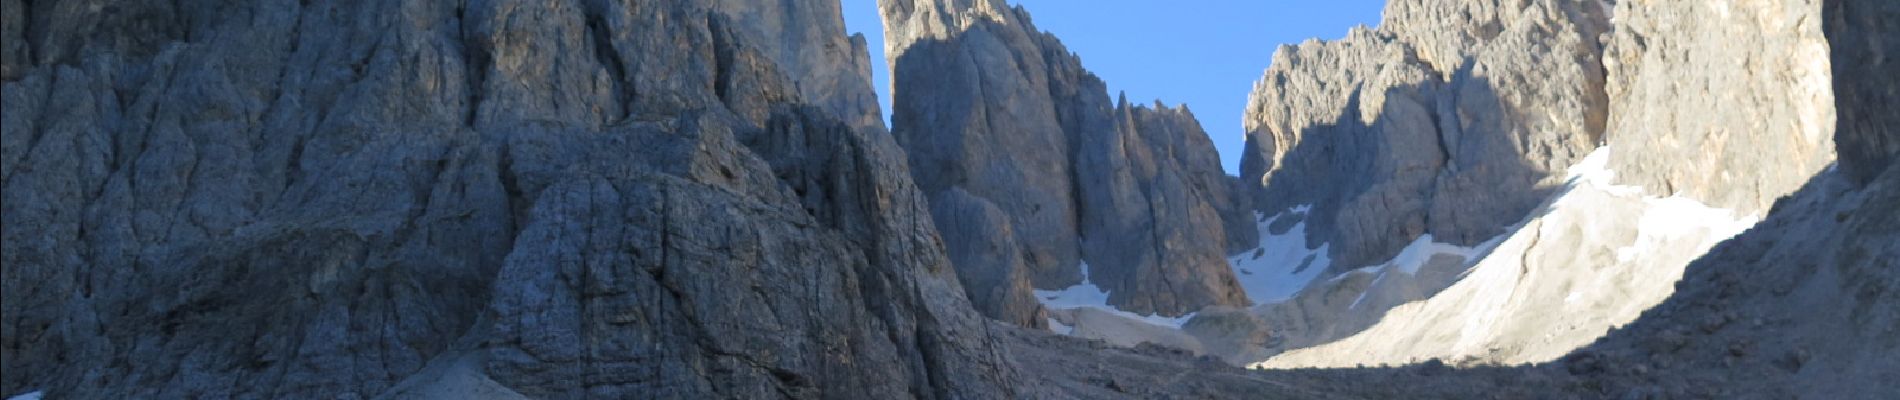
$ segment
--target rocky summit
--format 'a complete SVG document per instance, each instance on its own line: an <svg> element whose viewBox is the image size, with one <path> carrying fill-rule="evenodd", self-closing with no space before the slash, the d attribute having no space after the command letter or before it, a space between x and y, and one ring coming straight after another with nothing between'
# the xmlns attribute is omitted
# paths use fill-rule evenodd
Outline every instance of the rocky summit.
<svg viewBox="0 0 1900 400"><path fill-rule="evenodd" d="M1253 228L1246 209L1236 199L1209 138L1187 107L1130 105L1125 97L1111 101L1104 82L1082 67L1081 60L1052 35L1036 30L1027 11L996 0L882 1L887 56L894 71L892 133L910 155L913 177L934 202L947 201L959 207L995 208L1005 219L936 218L954 258L991 262L957 262L966 284L1019 276L1028 282L1008 287L1062 289L1089 282L1109 292L1107 304L1135 313L1181 316L1211 305L1244 306L1247 300L1224 259L1229 251L1251 247ZM1031 293L1018 291L974 296L998 319L1040 326ZM984 236L1001 229L1012 233L1008 244ZM966 223L991 227L972 231L960 226Z"/></svg>
<svg viewBox="0 0 1900 400"><path fill-rule="evenodd" d="M1900 398L1900 214L1900 63L1900 3L1889 0L1389 0L1380 23L1330 40L1257 46L1275 54L1244 104L1194 104L1245 111L1239 176L1228 176L1209 130L1187 105L1117 95L1027 9L1001 0L878 0L883 39L847 34L840 1L685 0L253 1L0 0L0 395L13 400L149 398L266 399L897 399ZM873 86L890 84L888 123ZM879 61L893 72L889 82L871 81Z"/></svg>

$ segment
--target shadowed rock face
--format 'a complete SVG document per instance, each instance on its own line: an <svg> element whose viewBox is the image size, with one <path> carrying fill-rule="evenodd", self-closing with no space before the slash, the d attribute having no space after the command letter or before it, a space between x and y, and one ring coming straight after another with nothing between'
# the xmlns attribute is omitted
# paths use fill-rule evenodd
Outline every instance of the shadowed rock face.
<svg viewBox="0 0 1900 400"><path fill-rule="evenodd" d="M1092 282L1109 291L1112 304L1134 312L1193 312L1209 305L1250 305L1224 258L1230 228L1254 232L1248 213L1233 203L1217 153L1192 114L1184 107L1171 109L1158 103L1152 108L1128 104L1124 97L1114 110L1114 130L1105 132L1082 131L1077 139L1077 176L1081 178L1077 192L1082 209L1083 254L1090 266ZM1129 294L1117 303L1115 293Z"/></svg>
<svg viewBox="0 0 1900 400"><path fill-rule="evenodd" d="M1333 276L1364 267L1382 265L1428 234L1434 241L1472 248L1509 232L1563 186L1567 169L1602 143L1608 106L1598 38L1610 27L1604 4L1596 1L1541 0L1510 3L1436 0L1401 0L1390 2L1378 29L1356 28L1342 40L1281 46L1265 76L1256 83L1246 114L1247 146L1243 151L1241 183L1252 206L1268 216L1311 205L1304 219L1309 249L1329 245L1332 270L1292 299L1257 310L1286 340L1267 353L1319 344L1350 335L1374 323L1392 306L1426 298L1453 282L1468 260L1450 256L1419 273L1387 278L1383 273ZM1375 287L1399 288L1396 292L1371 294Z"/></svg>
<svg viewBox="0 0 1900 400"><path fill-rule="evenodd" d="M834 2L780 2L739 7L682 1L258 2L231 4L126 1L5 2L3 140L0 144L0 186L4 186L2 393L42 389L56 398L329 398L428 393L438 377L499 383L510 394L534 398L723 397L1015 398L1015 369L966 300L896 143L865 121L877 113L868 86L830 83L867 80L858 51L802 52L845 44Z"/></svg>
<svg viewBox="0 0 1900 400"><path fill-rule="evenodd" d="M1242 177L1258 209L1271 215L1296 206L1313 205L1308 231L1313 245L1331 242L1335 269L1344 271L1388 260L1420 235L1431 234L1439 241L1469 246L1495 237L1533 210L1563 178L1564 170L1600 144L1607 109L1598 35L1608 27L1605 11L1597 1L1539 0L1516 5L1442 0L1402 0L1389 3L1385 21L1377 30L1355 29L1343 40L1282 46L1265 77L1256 84L1247 112L1248 145L1242 159Z"/></svg>
<svg viewBox="0 0 1900 400"><path fill-rule="evenodd" d="M1839 105L1837 110L1839 132L1836 136L1841 168L1854 179L1864 182L1872 180L1886 170L1900 154L1900 114L1892 111L1895 104L1900 102L1900 61L1900 3L1863 0L1824 1L1825 32L1831 48L1834 95Z"/></svg>
<svg viewBox="0 0 1900 400"><path fill-rule="evenodd" d="M1356 31L1339 42L1312 42L1284 49L1257 88L1249 114L1250 146L1242 165L1264 212L1313 203L1308 240L1331 243L1337 271L1378 264L1424 233L1442 242L1469 246L1511 231L1521 220L1551 226L1552 238L1538 233L1521 255L1507 250L1490 258L1523 258L1526 270L1576 272L1575 262L1554 258L1533 262L1530 254L1562 254L1538 248L1591 254L1615 251L1619 245L1589 240L1611 237L1609 224L1592 225L1588 219L1545 221L1536 210L1582 153L1604 143L1614 148L1607 166L1616 184L1640 186L1649 197L1677 196L1746 216L1760 216L1775 199L1798 189L1833 161L1834 106L1818 2L1509 1L1505 2L1403 0L1391 2L1379 29ZM1265 309L1295 347L1322 343L1379 321L1387 305L1353 287L1369 277L1349 276L1312 287L1294 300ZM1386 329L1353 345L1396 343L1432 336L1426 329ZM1458 331L1458 321L1386 320L1388 328L1413 323ZM1656 258L1647 270L1681 267L1687 260ZM1308 358L1341 361L1334 353L1309 351ZM1454 300L1439 302L1434 312L1460 309ZM1618 208L1607 204L1596 215L1614 219ZM1423 296L1432 296L1440 286L1423 285ZM1547 331L1539 345L1559 342ZM1603 270L1609 262L1583 262ZM1634 317L1620 310L1612 320ZM1551 287L1582 287L1568 281ZM1368 297L1374 306L1357 308Z"/></svg>
<svg viewBox="0 0 1900 400"><path fill-rule="evenodd" d="M967 276L1005 276L1018 267L1036 288L1057 289L1081 283L1081 262L1089 264L1095 282L1110 292L1109 303L1131 312L1182 315L1209 305L1244 305L1246 301L1223 257L1228 251L1251 247L1255 239L1246 211L1235 205L1211 142L1186 109L1151 108L1112 103L1102 82L1082 68L1080 60L1052 36L1036 31L1026 12L993 0L883 1L887 52L894 71L893 134L909 153L917 183L929 194L966 193L956 201L988 203L1005 215L1019 254L999 254L1006 246L958 245L994 239L959 235L956 224L990 224L989 220L940 220L951 248L986 253L955 258L988 262L956 265ZM1025 320L1031 307L1013 305L993 308L1012 314L992 316L1009 321Z"/></svg>

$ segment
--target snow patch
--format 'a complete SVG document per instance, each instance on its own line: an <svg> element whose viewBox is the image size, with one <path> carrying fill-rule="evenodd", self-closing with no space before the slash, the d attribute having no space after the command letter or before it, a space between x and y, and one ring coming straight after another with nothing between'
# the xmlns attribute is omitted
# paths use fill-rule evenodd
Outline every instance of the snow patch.
<svg viewBox="0 0 1900 400"><path fill-rule="evenodd" d="M1072 335L1075 330L1075 326L1061 323L1060 321L1054 318L1047 318L1047 322L1050 330L1058 334L1067 335Z"/></svg>
<svg viewBox="0 0 1900 400"><path fill-rule="evenodd" d="M7 400L41 400L43 396L43 391L34 391L9 397Z"/></svg>
<svg viewBox="0 0 1900 400"><path fill-rule="evenodd" d="M1328 254L1330 244L1323 244L1317 248L1307 248L1306 224L1303 220L1281 234L1272 234L1270 227L1282 218L1296 217L1303 218L1311 211L1313 205L1303 205L1266 219L1263 213L1255 212L1262 244L1257 250L1242 253L1229 259L1237 279L1255 305L1279 303L1289 300L1302 291L1333 265ZM1455 256L1469 263L1477 256L1485 253L1506 238L1502 235L1475 247L1469 247L1439 242L1429 233L1417 238L1392 259L1380 264L1361 268L1331 277L1328 282L1335 282L1354 274L1378 274L1381 280L1385 273L1395 271L1415 276L1430 261L1440 256ZM1598 171L1605 162L1605 157L1598 157ZM1362 300L1367 296L1362 293L1358 300ZM1356 300L1352 308L1359 304Z"/></svg>
<svg viewBox="0 0 1900 400"><path fill-rule="evenodd" d="M1401 305L1387 313L1377 324L1355 335L1328 344L1290 351L1258 365L1270 368L1347 367L1358 364L1399 363L1430 358L1455 359L1469 356L1506 364L1547 362L1595 340L1611 327L1625 325L1671 295L1686 266L1716 244L1752 227L1760 218L1717 208L1687 198L1646 195L1641 187L1614 184L1615 173L1607 168L1611 148L1598 148L1570 169L1571 188L1549 203L1548 210L1520 224L1509 236L1480 246L1484 250L1465 254L1482 256L1454 285L1424 300ZM1394 265L1376 271L1390 274ZM1401 265L1407 256L1394 258Z"/></svg>
<svg viewBox="0 0 1900 400"><path fill-rule="evenodd" d="M1482 248L1490 247L1501 241L1501 237L1493 239L1485 244L1475 247L1459 246L1447 243L1436 242L1431 234L1425 234L1417 238L1390 261L1386 264L1387 268L1394 268L1405 273L1415 275L1426 263L1440 255L1447 255L1459 257L1469 261L1475 255L1479 254Z"/></svg>
<svg viewBox="0 0 1900 400"><path fill-rule="evenodd" d="M1298 223L1282 234L1273 234L1270 228L1275 222L1288 217L1304 217L1311 209L1312 205L1303 205L1267 219L1263 213L1255 212L1261 245L1255 249L1229 258L1229 263L1234 270L1235 276L1251 301L1255 305L1283 302L1295 296L1332 265L1328 253L1330 245L1323 244L1317 248L1308 248L1305 221Z"/></svg>
<svg viewBox="0 0 1900 400"><path fill-rule="evenodd" d="M1434 235L1426 234L1417 238L1391 259L1381 264L1361 268L1330 278L1336 282L1354 274L1379 274L1382 279L1385 273L1396 271L1415 276L1430 261L1440 256L1451 256L1461 258L1465 264L1471 263L1475 257L1486 254L1505 239L1507 235L1500 235L1476 246L1469 247L1435 241ZM1370 286L1376 286L1377 280Z"/></svg>
<svg viewBox="0 0 1900 400"><path fill-rule="evenodd" d="M1178 317L1169 317L1157 315L1142 315L1118 309L1108 304L1109 293L1091 282L1089 265L1085 262L1080 265L1083 279L1080 284L1059 290L1035 290L1034 294L1046 308L1061 310L1085 308L1093 308L1109 312L1115 315L1155 325L1176 329L1180 328L1196 314L1192 313ZM1052 324L1052 331L1058 325ZM1073 331L1074 327L1069 326L1068 330Z"/></svg>
<svg viewBox="0 0 1900 400"><path fill-rule="evenodd" d="M1738 216L1731 210L1711 207L1692 199L1678 196L1665 198L1644 198L1645 208L1637 224L1638 236L1635 242L1616 250L1618 262L1631 262L1644 255L1662 251L1677 251L1674 249L1665 249L1671 239L1706 233L1714 233L1718 242L1748 229L1759 223L1759 218Z"/></svg>

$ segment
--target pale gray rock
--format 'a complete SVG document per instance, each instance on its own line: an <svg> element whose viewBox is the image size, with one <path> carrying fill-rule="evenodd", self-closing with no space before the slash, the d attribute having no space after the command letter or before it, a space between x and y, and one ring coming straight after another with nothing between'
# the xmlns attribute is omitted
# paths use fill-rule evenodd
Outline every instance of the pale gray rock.
<svg viewBox="0 0 1900 400"><path fill-rule="evenodd" d="M1343 40L1282 46L1265 77L1256 84L1247 112L1248 145L1242 159L1242 175L1257 209L1270 215L1302 204L1315 207L1308 226L1311 241L1330 243L1336 271L1380 263L1423 234L1432 234L1438 241L1469 246L1495 237L1528 214L1561 183L1564 170L1599 144L1607 111L1597 37L1609 24L1600 1L1527 1L1512 5L1483 2L1408 0L1389 3L1384 23L1377 29L1356 28Z"/></svg>
<svg viewBox="0 0 1900 400"><path fill-rule="evenodd" d="M847 37L840 34L845 31L842 10L837 2L823 1L791 6L784 2L752 0L718 0L713 7L731 19L733 29L742 31L761 42L763 52L778 63L782 72L791 79L801 95L808 103L820 106L861 130L883 130L882 111L872 88L871 65L866 41L860 34Z"/></svg>
<svg viewBox="0 0 1900 400"><path fill-rule="evenodd" d="M1224 258L1227 239L1222 213L1234 210L1225 202L1232 198L1225 185L1216 152L1188 109L1172 109L1158 104L1153 108L1128 104L1124 97L1115 108L1114 130L1102 132L1079 131L1076 171L1081 183L1077 190L1082 211L1083 254L1090 267L1092 283L1110 292L1110 303L1130 312L1171 314L1192 312L1208 305L1244 306L1249 303Z"/></svg>
<svg viewBox="0 0 1900 400"><path fill-rule="evenodd" d="M1767 210L1777 198L1795 191L1834 161L1833 131L1836 118L1827 42L1823 34L1820 0L1782 1L1750 0L1725 2L1627 1L1616 4L1616 30L1609 36L1604 61L1610 77L1607 90L1612 99L1608 143L1616 149L1610 162L1620 184L1640 185L1657 195L1682 195L1715 206L1755 215ZM1777 168L1762 168L1772 162Z"/></svg>
<svg viewBox="0 0 1900 400"><path fill-rule="evenodd" d="M1265 76L1256 83L1246 114L1247 146L1243 153L1241 183L1252 206L1267 216L1310 205L1304 219L1309 249L1328 244L1332 268L1294 298L1255 310L1283 340L1280 346L1254 352L1266 355L1337 340L1377 323L1390 307L1429 297L1451 284L1466 265L1456 258L1432 262L1420 275L1381 280L1374 274L1339 275L1364 267L1382 265L1427 234L1434 241L1473 248L1507 233L1565 185L1567 168L1602 143L1608 110L1598 38L1610 26L1606 8L1598 1L1546 0L1499 2L1402 0L1389 2L1383 23L1376 29L1355 28L1342 40L1281 46Z"/></svg>
<svg viewBox="0 0 1900 400"><path fill-rule="evenodd" d="M1101 80L1082 68L1081 61L1050 34L1037 32L1026 11L995 0L886 1L880 5L887 29L887 54L894 69L893 133L910 155L917 183L929 194L965 193L1005 213L1033 287L1059 290L1082 282L1081 263L1089 264L1092 281L1110 293L1109 303L1130 312L1178 316L1212 305L1242 306L1247 302L1224 259L1230 248L1251 248L1234 244L1254 241L1250 214L1235 204L1211 141L1186 108L1146 107L1112 103ZM1018 263L986 255L952 256L988 264L957 264L959 269L983 269L975 274L1002 277ZM990 225L988 220L937 220L948 231L963 223ZM994 245L949 243L950 248L992 251ZM944 235L948 243L966 239L961 235ZM1015 305L998 309L1021 311L1030 307ZM993 316L1011 321L1020 313Z"/></svg>
<svg viewBox="0 0 1900 400"><path fill-rule="evenodd" d="M1067 140L1053 113L1056 107L1048 92L1050 81L1034 31L1018 23L1016 12L990 0L978 0L974 9L969 1L886 1L880 4L886 23L886 48L893 72L893 101L892 130L899 143L908 151L918 185L927 193L940 193L955 186L990 202L1009 216L1035 287L1061 288L1081 282L1073 177ZM909 29L932 29L929 24L945 24L944 31L925 37L904 36Z"/></svg>
<svg viewBox="0 0 1900 400"><path fill-rule="evenodd" d="M7 2L0 171L5 203L0 256L0 393L44 389L49 398L354 398L427 396L442 379L479 383L484 393L542 398L1009 398L1030 396L988 322L970 307L895 141L863 120L876 112L867 85L824 85L856 79L865 63L845 42L835 2L776 2L726 9L689 1L253 2L248 3L100 1Z"/></svg>

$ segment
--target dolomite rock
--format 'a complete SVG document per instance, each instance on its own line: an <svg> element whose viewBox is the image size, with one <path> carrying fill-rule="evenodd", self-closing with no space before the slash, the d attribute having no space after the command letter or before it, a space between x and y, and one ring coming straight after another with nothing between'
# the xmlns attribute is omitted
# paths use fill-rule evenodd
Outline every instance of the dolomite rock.
<svg viewBox="0 0 1900 400"><path fill-rule="evenodd" d="M1152 108L1128 105L1124 97L1115 109L1115 129L1106 133L1083 132L1079 140L1077 174L1084 183L1077 191L1083 211L1083 252L1092 272L1092 282L1110 292L1110 303L1137 314L1191 312L1208 305L1244 305L1249 303L1224 259L1227 234L1223 214L1234 211L1214 147L1186 108L1173 109L1157 104ZM1118 299L1117 294L1131 294Z"/></svg>
<svg viewBox="0 0 1900 400"><path fill-rule="evenodd" d="M1735 210L1713 210L1740 216L1773 208L1766 220L1692 261L1680 276L1611 279L1617 288L1587 289L1606 274L1656 273L1684 253L1650 252L1653 248L1693 249L1713 244L1690 235L1660 243L1621 246L1619 201L1560 199L1594 206L1576 218L1560 204L1525 227L1538 233L1529 242L1513 236L1454 287L1435 297L1388 313L1378 326L1350 338L1280 356L1270 365L1311 367L1425 360L1419 354L1443 355L1448 360L1511 363L1548 361L1579 344L1595 342L1551 366L1476 372L1506 387L1554 387L1582 395L1632 393L1680 397L1890 398L1897 344L1889 339L1896 326L1893 261L1900 258L1894 227L1897 176L1878 145L1895 137L1892 130L1851 126L1880 124L1865 113L1886 107L1875 98L1900 74L1837 61L1871 54L1900 34L1879 24L1900 16L1879 13L1879 6L1845 1L1825 4L1829 13L1853 8L1875 13L1866 19L1828 19L1829 44L1835 51L1832 75L1814 46L1823 4L1794 2L1623 2L1609 52L1613 169L1617 184L1644 184L1652 197L1650 204L1675 204L1693 200ZM1410 390L1411 395L1460 397L1498 393L1491 388L1452 389L1445 377L1435 377L1434 390ZM1821 169L1832 158L1830 140L1861 142L1862 157L1842 157L1839 173ZM1674 294L1652 307L1646 298L1670 292L1644 282L1675 282ZM1865 89L1868 97L1830 97L1827 87ZM1681 228L1682 222L1658 225L1644 221L1641 230ZM1746 85L1703 85L1699 82L1746 81ZM1592 307L1621 307L1623 311L1601 314ZM1688 210L1669 210L1663 218L1680 217ZM1833 131L1835 108L1840 110L1839 132ZM1615 317L1641 315L1626 325ZM1865 171L1885 169L1885 175L1865 176ZM1633 290L1604 298L1603 291ZM1615 327L1599 339L1598 327ZM1553 290L1582 291L1553 297ZM1561 376L1555 385L1536 381Z"/></svg>
<svg viewBox="0 0 1900 400"><path fill-rule="evenodd" d="M1846 143L1891 143L1900 138L1900 131L1884 128L1878 116L1891 106L1878 100L1880 91L1900 81L1889 64L1861 58L1883 53L1879 46L1900 42L1900 28L1891 23L1900 17L1887 2L1878 0L1824 0L1828 46L1833 50L1832 82L1838 127L1831 136L1842 150L1839 171L1823 171L1774 203L1764 220L1752 229L1715 248L1690 265L1669 299L1643 313L1642 317L1556 362L1538 366L1460 369L1423 374L1414 368L1369 371L1345 376L1329 370L1281 373L1286 382L1331 382L1349 376L1351 380L1383 382L1377 386L1324 383L1340 394L1374 397L1400 395L1407 397L1604 397L1819 398L1885 399L1900 396L1900 388L1892 385L1900 364L1900 264L1900 179L1900 167L1889 162L1900 150L1853 147ZM1737 173L1753 173L1795 160L1770 160ZM1804 98L1784 98L1785 107L1799 107ZM1786 126L1779 136L1797 137L1796 126ZM1868 15L1863 19L1837 18L1850 15Z"/></svg>
<svg viewBox="0 0 1900 400"><path fill-rule="evenodd" d="M959 188L954 188L931 197L931 215L935 221L955 221L938 226L949 256L975 308L984 315L1022 327L1047 328L1047 318L1041 305L1034 297L1020 253L1018 239L1009 225L1007 218L995 205L971 195Z"/></svg>
<svg viewBox="0 0 1900 400"><path fill-rule="evenodd" d="M1048 93L1050 78L1035 31L1018 24L1016 11L989 0L880 2L886 29L886 49L893 71L893 134L909 154L917 184L927 193L938 193L955 186L994 204L1010 217L1011 227L1019 238L1032 283L1041 288L1065 287L1080 282L1077 217L1071 192L1075 186L1068 142L1054 114L1056 105Z"/></svg>
<svg viewBox="0 0 1900 400"><path fill-rule="evenodd" d="M884 1L887 53L894 70L893 134L909 153L916 180L926 193L967 193L973 199L955 199L957 203L987 202L1006 215L1029 280L1035 288L1058 289L1081 283L1081 262L1088 262L1094 282L1110 293L1109 304L1139 314L1183 315L1210 305L1245 305L1245 299L1223 257L1254 239L1246 210L1235 203L1211 142L1186 108L1146 107L1112 103L1101 80L1081 68L1081 60L1051 35L1036 31L1026 12L994 0ZM986 276L1002 276L1019 262L985 255L952 258L985 261L980 264L957 263L957 268ZM996 246L953 243L964 235L944 235L951 249L992 249ZM991 224L982 218L965 221L937 219L946 231L962 229L955 224ZM1012 305L997 310L1027 310L1028 306ZM991 315L1010 321L1021 314Z"/></svg>
<svg viewBox="0 0 1900 400"><path fill-rule="evenodd" d="M1823 36L1820 0L1784 1L1750 0L1725 2L1627 1L1616 4L1616 28L1608 40L1604 64L1611 78L1606 89L1612 99L1608 141L1617 150L1610 166L1624 183L1644 186L1650 193L1685 196L1716 206L1759 215L1777 199L1794 191L1834 161L1833 131L1836 120L1827 43Z"/></svg>
<svg viewBox="0 0 1900 400"><path fill-rule="evenodd" d="M44 389L49 398L392 398L430 393L443 381L478 382L486 393L543 398L679 397L684 398L1011 398L1025 396L1014 365L965 298L896 142L866 124L868 86L812 87L853 78L865 63L850 50L807 52L845 43L833 2L762 3L739 9L684 1L252 2L237 4L120 1L8 2L6 12L0 186L4 186L0 298L0 394Z"/></svg>
<svg viewBox="0 0 1900 400"><path fill-rule="evenodd" d="M1511 5L1443 0L1402 0L1389 3L1385 21L1377 30L1356 28L1343 40L1282 46L1265 77L1256 84L1247 112L1248 145L1242 159L1242 175L1257 209L1271 215L1303 204L1315 207L1308 227L1311 241L1331 243L1335 270L1342 271L1388 260L1407 244L1425 233L1452 244L1471 246L1493 238L1527 215L1560 184L1564 169L1600 144L1607 111L1598 37L1608 26L1606 12L1598 1L1540 0Z"/></svg>
<svg viewBox="0 0 1900 400"><path fill-rule="evenodd" d="M718 0L713 7L731 19L732 29L739 30L760 41L761 51L777 62L782 72L794 80L794 84L805 101L830 111L855 128L862 130L882 131L884 127L879 103L871 86L871 62L866 41L860 33L846 38L840 3L829 1L814 2L793 7L783 2L751 0Z"/></svg>
<svg viewBox="0 0 1900 400"><path fill-rule="evenodd" d="M1330 245L1331 269L1293 299L1257 310L1290 349L1324 343L1352 334L1378 321L1389 307L1428 297L1456 281L1462 260L1436 261L1420 275L1378 273L1341 275L1360 268L1382 265L1425 236L1453 246L1475 247L1509 232L1563 186L1567 169L1602 142L1608 109L1598 39L1610 23L1602 3L1595 1L1544 0L1501 3L1439 0L1397 0L1388 4L1384 21L1377 29L1355 28L1342 40L1283 46L1252 93L1245 120L1248 138L1242 161L1242 183L1253 206L1267 216L1311 205L1305 220L1308 248Z"/></svg>

